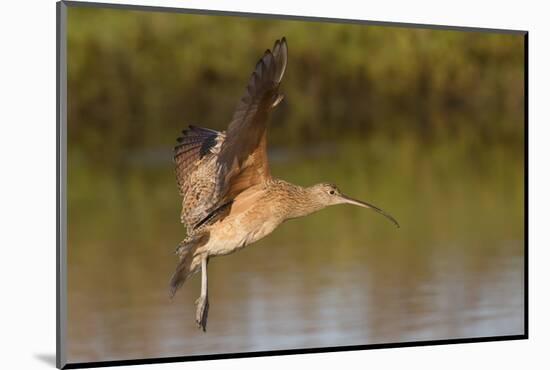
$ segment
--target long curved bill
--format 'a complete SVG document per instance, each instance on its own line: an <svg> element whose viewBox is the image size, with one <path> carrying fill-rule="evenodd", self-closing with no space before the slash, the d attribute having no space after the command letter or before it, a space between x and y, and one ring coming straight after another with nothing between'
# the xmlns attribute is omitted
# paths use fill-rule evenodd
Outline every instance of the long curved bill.
<svg viewBox="0 0 550 370"><path fill-rule="evenodd" d="M398 222L390 215L381 209L371 204L351 198L347 196L343 195L341 197L342 199L345 203L371 209L379 213L387 218L392 222L399 228L400 226Z"/></svg>

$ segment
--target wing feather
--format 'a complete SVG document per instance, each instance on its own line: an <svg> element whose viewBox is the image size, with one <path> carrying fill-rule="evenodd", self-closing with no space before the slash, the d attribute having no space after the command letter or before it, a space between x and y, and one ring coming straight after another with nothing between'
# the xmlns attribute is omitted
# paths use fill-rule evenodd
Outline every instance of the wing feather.
<svg viewBox="0 0 550 370"><path fill-rule="evenodd" d="M266 149L267 141L266 131L269 114L284 97L279 93L279 87L287 65L288 51L286 39L276 40L273 51L267 50L257 63L246 88L245 93L238 103L227 131L226 138L221 148L218 160L219 166L217 184L218 184L217 195L221 202L233 197L247 187L264 182L270 179L270 175Z"/></svg>

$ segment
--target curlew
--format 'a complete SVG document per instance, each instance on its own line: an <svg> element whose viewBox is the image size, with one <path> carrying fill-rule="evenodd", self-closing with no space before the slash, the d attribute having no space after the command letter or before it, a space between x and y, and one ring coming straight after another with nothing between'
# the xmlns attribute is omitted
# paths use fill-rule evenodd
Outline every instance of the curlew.
<svg viewBox="0 0 550 370"><path fill-rule="evenodd" d="M284 221L305 216L331 205L350 204L375 210L391 220L399 228L397 221L387 213L371 204L348 197L332 184L322 183L307 187L298 186L280 179L273 178L270 174L266 149L267 142L266 131L269 113L283 100L279 87L287 66L288 49L286 39L276 40L273 50L267 50L257 63L249 79L245 93L238 103L226 132L191 126L178 138L174 151L177 183L182 200L181 222L187 226L187 236L176 249L179 261L170 282L170 293L171 298L190 275L201 271L201 293L196 302L196 324L205 332L209 306L208 299L207 266L210 258L229 254L251 244L268 235Z"/></svg>

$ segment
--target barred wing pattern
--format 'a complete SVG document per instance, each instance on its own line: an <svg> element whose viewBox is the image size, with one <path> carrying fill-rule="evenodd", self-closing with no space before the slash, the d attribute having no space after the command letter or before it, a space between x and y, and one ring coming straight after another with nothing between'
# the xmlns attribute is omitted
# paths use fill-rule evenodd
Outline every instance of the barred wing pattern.
<svg viewBox="0 0 550 370"><path fill-rule="evenodd" d="M212 198L216 189L214 176L216 172L217 160L217 155L225 136L222 132L191 126L183 131L182 136L177 139L178 143L174 149L174 160L176 164L176 174L177 182L182 201L181 222L186 224L190 232L201 220L207 217L214 202Z"/></svg>

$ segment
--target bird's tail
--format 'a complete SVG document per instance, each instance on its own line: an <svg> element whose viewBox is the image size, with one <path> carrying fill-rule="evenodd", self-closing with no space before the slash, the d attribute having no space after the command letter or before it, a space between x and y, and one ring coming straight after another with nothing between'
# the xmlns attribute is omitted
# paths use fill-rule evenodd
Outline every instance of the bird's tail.
<svg viewBox="0 0 550 370"><path fill-rule="evenodd" d="M187 277L198 271L199 263L194 263L195 257L195 253L198 247L202 245L205 239L204 234L191 238L187 238L181 242L176 251L176 253L180 258L175 271L170 279L169 288L169 296L171 300L179 288L186 281Z"/></svg>

